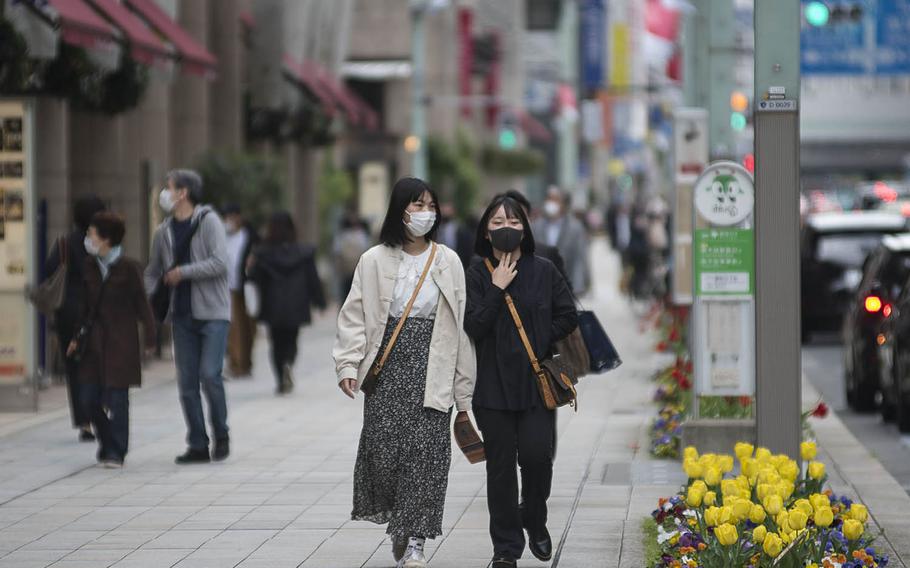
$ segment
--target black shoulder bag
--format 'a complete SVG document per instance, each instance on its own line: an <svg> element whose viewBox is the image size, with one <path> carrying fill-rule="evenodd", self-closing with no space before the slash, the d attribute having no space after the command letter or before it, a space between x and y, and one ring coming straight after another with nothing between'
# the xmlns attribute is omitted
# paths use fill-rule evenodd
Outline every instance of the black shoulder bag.
<svg viewBox="0 0 910 568"><path fill-rule="evenodd" d="M75 344L75 349L68 356L76 363L80 363L83 359L87 350L91 333L99 310L110 275L106 278L103 278L98 297L89 314L88 318L83 323L77 331L72 340Z"/></svg>
<svg viewBox="0 0 910 568"><path fill-rule="evenodd" d="M164 282L164 276L171 270L177 267L178 259L188 254L193 237L208 212L204 212L197 221L193 224L189 233L178 245L175 249L174 259L171 265L159 279L157 287L150 298L150 302L154 316L159 323L164 322L170 309L171 303L172 288Z"/></svg>

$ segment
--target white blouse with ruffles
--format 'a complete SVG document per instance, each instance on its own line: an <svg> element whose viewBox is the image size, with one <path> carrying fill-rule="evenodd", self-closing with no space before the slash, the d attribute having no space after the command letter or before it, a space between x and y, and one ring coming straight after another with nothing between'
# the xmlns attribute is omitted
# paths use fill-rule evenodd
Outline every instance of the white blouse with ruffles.
<svg viewBox="0 0 910 568"><path fill-rule="evenodd" d="M423 271L430 254L432 247L428 247L425 251L416 257L402 251L402 257L396 282L390 312L391 317L401 317L407 304L410 299ZM435 319L440 291L430 274L428 274L408 317Z"/></svg>

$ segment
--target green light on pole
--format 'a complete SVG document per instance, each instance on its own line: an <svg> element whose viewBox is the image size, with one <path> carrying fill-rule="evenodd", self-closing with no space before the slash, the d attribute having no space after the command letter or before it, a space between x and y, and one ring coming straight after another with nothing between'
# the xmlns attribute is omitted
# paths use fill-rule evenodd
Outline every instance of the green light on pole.
<svg viewBox="0 0 910 568"><path fill-rule="evenodd" d="M830 11L825 3L818 1L813 1L806 5L805 12L806 21L811 25L817 27L823 26L829 22Z"/></svg>
<svg viewBox="0 0 910 568"><path fill-rule="evenodd" d="M506 128L501 130L499 136L499 144L501 148L506 149L512 149L516 147L517 143L517 137L514 131L510 129Z"/></svg>
<svg viewBox="0 0 910 568"><path fill-rule="evenodd" d="M744 130L747 124L747 120L745 116L741 113L737 112L732 112L730 122L733 130L738 132Z"/></svg>

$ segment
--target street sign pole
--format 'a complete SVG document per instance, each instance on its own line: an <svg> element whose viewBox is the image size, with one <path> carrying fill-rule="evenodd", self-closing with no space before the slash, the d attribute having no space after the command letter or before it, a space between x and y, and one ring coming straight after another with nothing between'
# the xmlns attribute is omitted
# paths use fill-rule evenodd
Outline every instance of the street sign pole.
<svg viewBox="0 0 910 568"><path fill-rule="evenodd" d="M798 459L801 430L801 384L799 210L799 172L800 4L791 0L763 0L755 3L754 25L755 39L755 158L756 205L755 214L756 240L756 422L758 443L772 450Z"/></svg>

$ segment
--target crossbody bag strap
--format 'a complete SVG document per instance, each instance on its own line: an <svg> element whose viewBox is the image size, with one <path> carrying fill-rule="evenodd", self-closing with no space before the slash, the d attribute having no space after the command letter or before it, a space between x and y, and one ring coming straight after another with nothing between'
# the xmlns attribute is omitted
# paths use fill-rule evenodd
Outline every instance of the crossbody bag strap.
<svg viewBox="0 0 910 568"><path fill-rule="evenodd" d="M388 359L402 329L417 298L419 292L428 274L434 260L437 250L437 244L433 241L431 252L418 282L390 339L382 356L377 363L373 373L377 375L380 373Z"/></svg>
<svg viewBox="0 0 910 568"><path fill-rule="evenodd" d="M521 339L530 360L534 372L538 375L542 372L540 365L523 325L514 303L513 299L509 293L504 291L505 300ZM484 259L485 264L489 272L492 274L494 270L493 266L489 259Z"/></svg>

